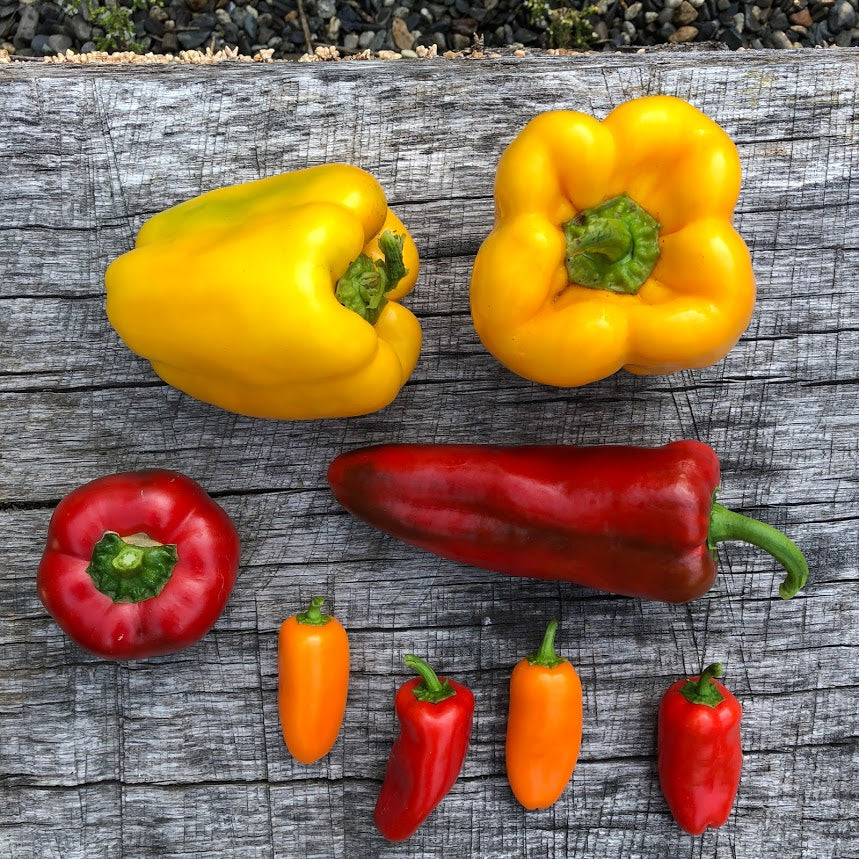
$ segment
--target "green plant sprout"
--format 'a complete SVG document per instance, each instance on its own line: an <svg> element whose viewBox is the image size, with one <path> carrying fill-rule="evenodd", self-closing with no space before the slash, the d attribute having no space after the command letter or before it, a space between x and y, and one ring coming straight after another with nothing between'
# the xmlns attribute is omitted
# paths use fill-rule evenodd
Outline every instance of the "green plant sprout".
<svg viewBox="0 0 859 859"><path fill-rule="evenodd" d="M532 24L543 29L548 37L549 47L556 48L587 50L593 46L597 37L587 19L598 11L595 5L590 5L579 9L569 6L553 6L550 0L525 0L525 7L528 11Z"/></svg>
<svg viewBox="0 0 859 859"><path fill-rule="evenodd" d="M118 0L61 0L62 8L70 15L82 13L87 20L104 31L104 36L96 36L93 41L99 51L131 51L140 54L144 47L135 38L135 28L132 16L134 11L156 7L162 7L164 0L126 0L125 4Z"/></svg>

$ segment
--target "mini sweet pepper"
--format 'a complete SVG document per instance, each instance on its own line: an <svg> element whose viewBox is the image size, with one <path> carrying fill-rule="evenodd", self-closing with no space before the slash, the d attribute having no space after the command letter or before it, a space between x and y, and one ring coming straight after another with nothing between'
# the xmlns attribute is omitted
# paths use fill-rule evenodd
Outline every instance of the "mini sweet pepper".
<svg viewBox="0 0 859 859"><path fill-rule="evenodd" d="M689 834L701 835L707 827L717 828L727 822L739 788L742 764L741 725L742 707L732 693L715 678L723 676L723 667L719 662L706 667L700 676L676 681L666 692L660 702L658 713L658 768L661 787L667 803L678 825Z"/></svg>
<svg viewBox="0 0 859 859"><path fill-rule="evenodd" d="M288 750L298 762L308 765L320 759L332 749L340 731L346 708L349 679L349 646L347 632L334 616L321 613L324 597L313 597L307 610L288 618L281 624L278 641L278 706L283 737Z"/></svg>
<svg viewBox="0 0 859 859"><path fill-rule="evenodd" d="M474 696L468 688L452 680L438 677L425 661L413 655L406 655L405 664L420 675L400 686L395 698L395 710L400 723L400 733L392 747L374 812L374 821L381 834L389 841L404 841L414 834L452 788L462 769L469 744L474 710Z"/></svg>
<svg viewBox="0 0 859 859"><path fill-rule="evenodd" d="M419 267L417 249L398 217L389 209L382 188L372 176L352 165L330 164L214 190L158 214L142 224L133 249L115 260L106 271L107 317L130 349L149 360L157 374L169 384L203 401L249 416L290 419L340 417L369 413L390 404L411 374L420 352L421 328L415 316L397 301L414 287Z"/></svg>
<svg viewBox="0 0 859 859"><path fill-rule="evenodd" d="M496 224L477 255L471 281L471 310L476 331L487 349L508 368L527 379L561 387L578 386L609 376L622 368L634 374L661 374L713 364L725 356L746 328L754 306L755 284L748 248L731 224L742 177L736 145L716 123L678 97L652 96L625 102L601 121L573 111L550 111L533 118L503 153L496 173Z"/></svg>

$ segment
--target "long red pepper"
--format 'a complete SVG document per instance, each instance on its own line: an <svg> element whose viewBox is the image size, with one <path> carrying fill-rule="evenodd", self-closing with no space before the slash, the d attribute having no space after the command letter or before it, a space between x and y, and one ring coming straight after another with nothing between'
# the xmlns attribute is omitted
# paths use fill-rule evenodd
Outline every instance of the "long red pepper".
<svg viewBox="0 0 859 859"><path fill-rule="evenodd" d="M507 574L571 581L609 592L678 603L699 597L711 587L716 575L715 547L722 540L746 540L770 552L788 571L779 591L784 599L794 596L807 581L808 566L801 552L787 537L768 525L728 510L713 501L721 475L716 452L701 442L686 440L655 448L615 446L589 447L553 446L425 445L383 445L350 451L338 457L329 468L328 479L335 496L346 509L376 527L404 541L447 558Z"/></svg>
<svg viewBox="0 0 859 859"><path fill-rule="evenodd" d="M374 819L379 832L389 841L404 841L412 835L452 788L462 768L470 739L475 698L468 688L449 679L439 678L425 661L408 654L404 663L421 675L401 685L395 698L395 710L402 729L391 749L384 779L375 808Z"/></svg>
<svg viewBox="0 0 859 859"><path fill-rule="evenodd" d="M660 702L658 717L658 767L661 786L668 805L678 825L685 831L694 835L701 834L708 826L715 828L725 823L731 811L739 785L742 762L740 727L742 712L738 700L715 678L723 675L722 665L715 663L704 670L700 676L675 682L667 691Z"/></svg>

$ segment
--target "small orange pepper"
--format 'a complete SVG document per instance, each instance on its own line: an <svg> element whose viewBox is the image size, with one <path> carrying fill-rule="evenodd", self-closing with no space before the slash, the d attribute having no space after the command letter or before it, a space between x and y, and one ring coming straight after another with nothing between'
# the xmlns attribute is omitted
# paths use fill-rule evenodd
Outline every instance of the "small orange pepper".
<svg viewBox="0 0 859 859"><path fill-rule="evenodd" d="M307 611L288 618L280 627L278 649L278 703L283 736L288 750L296 760L305 765L315 762L330 751L337 739L345 712L349 677L349 645L346 631L337 619L320 611L324 598L314 596Z"/></svg>
<svg viewBox="0 0 859 859"><path fill-rule="evenodd" d="M558 799L572 776L580 750L582 731L582 689L580 680L571 663L557 655L553 647L558 621L549 622L539 652L521 660L514 668L510 683L510 701L506 740L506 761L508 781L517 800L528 810L547 808Z"/></svg>

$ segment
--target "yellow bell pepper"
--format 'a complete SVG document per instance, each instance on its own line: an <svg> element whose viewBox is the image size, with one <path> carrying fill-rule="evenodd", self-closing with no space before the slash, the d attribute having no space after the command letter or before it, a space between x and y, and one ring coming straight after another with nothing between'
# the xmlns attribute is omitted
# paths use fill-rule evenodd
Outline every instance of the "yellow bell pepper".
<svg viewBox="0 0 859 859"><path fill-rule="evenodd" d="M330 164L218 189L164 211L142 224L134 249L116 259L106 271L107 313L111 323L132 351L148 359L161 379L194 397L234 412L257 417L300 419L352 416L379 410L394 399L417 363L422 333L416 317L396 301L413 288L419 269L418 251L400 220L389 210L383 190L373 177L352 165Z"/></svg>
<svg viewBox="0 0 859 859"><path fill-rule="evenodd" d="M755 301L755 283L748 248L731 225L740 187L740 162L734 143L716 124L685 101L657 95L625 102L601 122L579 112L552 111L533 118L503 153L495 176L496 218L494 229L479 249L471 280L471 312L477 333L488 350L507 367L527 379L561 387L582 385L608 376L622 368L634 374L660 374L709 365L725 357L748 325Z"/></svg>

